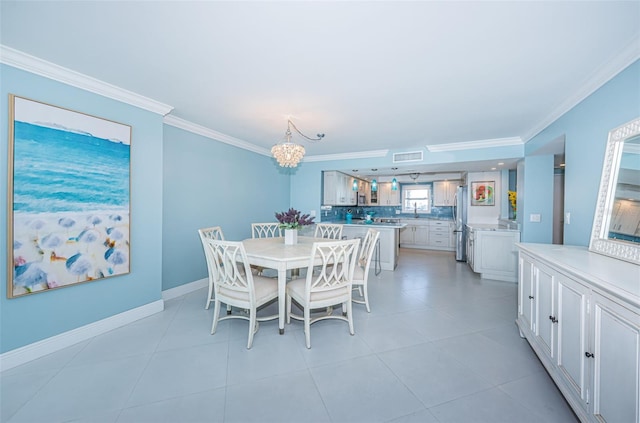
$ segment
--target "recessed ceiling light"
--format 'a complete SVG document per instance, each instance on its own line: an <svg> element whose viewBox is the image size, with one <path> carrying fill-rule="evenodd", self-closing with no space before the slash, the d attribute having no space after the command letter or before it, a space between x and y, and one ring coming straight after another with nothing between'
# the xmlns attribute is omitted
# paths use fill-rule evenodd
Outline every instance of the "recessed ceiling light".
<svg viewBox="0 0 640 423"><path fill-rule="evenodd" d="M496 170L497 168L496 167L492 167L491 170Z"/></svg>
<svg viewBox="0 0 640 423"><path fill-rule="evenodd" d="M375 171L374 172L378 170L377 168L372 168L371 171Z"/></svg>
<svg viewBox="0 0 640 423"><path fill-rule="evenodd" d="M499 166L503 166L504 164L504 162L499 162L498 164Z"/></svg>
<svg viewBox="0 0 640 423"><path fill-rule="evenodd" d="M391 170L396 170L399 168L396 167L392 167Z"/></svg>
<svg viewBox="0 0 640 423"><path fill-rule="evenodd" d="M358 172L358 169L352 169L353 172Z"/></svg>

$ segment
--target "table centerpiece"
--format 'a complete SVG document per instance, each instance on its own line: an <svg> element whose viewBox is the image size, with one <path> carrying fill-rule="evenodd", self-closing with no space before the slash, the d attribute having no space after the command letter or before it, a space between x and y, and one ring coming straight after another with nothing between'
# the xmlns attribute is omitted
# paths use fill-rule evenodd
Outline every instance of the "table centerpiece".
<svg viewBox="0 0 640 423"><path fill-rule="evenodd" d="M312 217L308 214L303 214L299 211L291 207L287 212L274 213L276 218L280 224L279 227L285 231L285 245L293 245L297 243L298 230L303 226L309 225L313 224L314 217Z"/></svg>

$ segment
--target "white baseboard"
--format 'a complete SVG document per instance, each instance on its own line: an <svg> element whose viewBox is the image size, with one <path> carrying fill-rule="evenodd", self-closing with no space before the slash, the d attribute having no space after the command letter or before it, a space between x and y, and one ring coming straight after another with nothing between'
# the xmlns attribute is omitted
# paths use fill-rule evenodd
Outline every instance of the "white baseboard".
<svg viewBox="0 0 640 423"><path fill-rule="evenodd" d="M164 310L164 301L170 300L208 286L208 278L199 280L166 290L162 292L162 299L145 305L101 320L19 348L0 354L0 372L10 369L73 345L109 331L150 316Z"/></svg>
<svg viewBox="0 0 640 423"><path fill-rule="evenodd" d="M162 297L164 301L170 300L208 286L208 277L203 279L199 280L189 283L173 288L162 291ZM206 299L206 293L203 299L203 303Z"/></svg>
<svg viewBox="0 0 640 423"><path fill-rule="evenodd" d="M0 371L4 371L52 353L133 322L160 312L164 310L164 300L158 300L153 302L69 331L54 336L4 353L0 355Z"/></svg>

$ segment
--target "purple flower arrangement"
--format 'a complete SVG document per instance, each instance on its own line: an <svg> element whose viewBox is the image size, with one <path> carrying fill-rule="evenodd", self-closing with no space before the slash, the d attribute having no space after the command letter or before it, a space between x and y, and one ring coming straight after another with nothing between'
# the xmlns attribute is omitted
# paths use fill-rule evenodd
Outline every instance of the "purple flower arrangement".
<svg viewBox="0 0 640 423"><path fill-rule="evenodd" d="M314 217L312 217L308 214L303 214L299 211L294 209L295 208L291 208L285 212L275 213L275 217L280 223L279 227L282 229L298 229L304 226L313 224Z"/></svg>

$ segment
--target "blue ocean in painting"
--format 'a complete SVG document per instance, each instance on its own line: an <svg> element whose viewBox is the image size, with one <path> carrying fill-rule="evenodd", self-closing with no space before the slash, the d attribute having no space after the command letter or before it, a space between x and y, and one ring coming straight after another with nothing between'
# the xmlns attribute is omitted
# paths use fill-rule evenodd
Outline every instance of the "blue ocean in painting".
<svg viewBox="0 0 640 423"><path fill-rule="evenodd" d="M16 121L14 131L14 211L24 213L103 210L127 208L129 204L130 145L99 138L86 134L63 130Z"/></svg>

